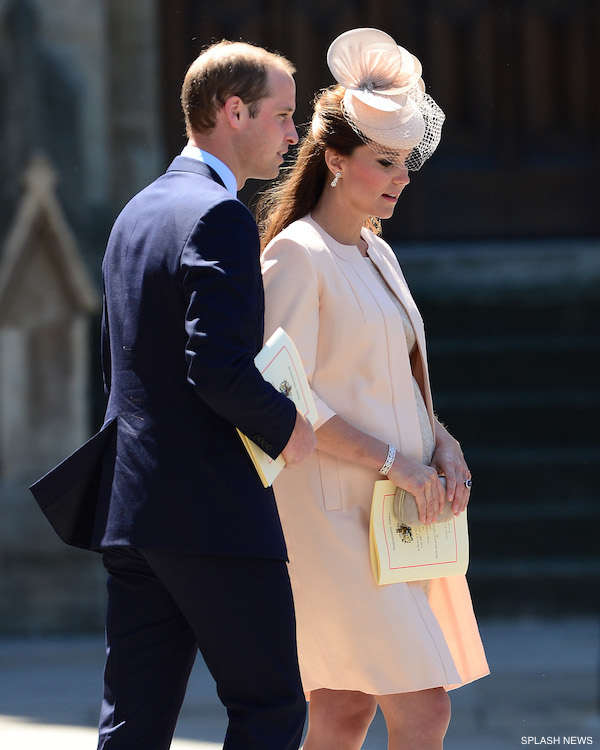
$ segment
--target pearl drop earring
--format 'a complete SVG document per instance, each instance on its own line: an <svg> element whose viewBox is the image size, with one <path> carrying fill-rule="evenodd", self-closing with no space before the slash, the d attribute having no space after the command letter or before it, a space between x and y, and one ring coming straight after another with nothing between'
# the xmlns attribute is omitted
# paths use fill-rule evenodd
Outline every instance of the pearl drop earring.
<svg viewBox="0 0 600 750"><path fill-rule="evenodd" d="M336 187L341 176L341 173L339 172L338 171L335 175L335 176L331 183L330 183L332 188L334 188Z"/></svg>

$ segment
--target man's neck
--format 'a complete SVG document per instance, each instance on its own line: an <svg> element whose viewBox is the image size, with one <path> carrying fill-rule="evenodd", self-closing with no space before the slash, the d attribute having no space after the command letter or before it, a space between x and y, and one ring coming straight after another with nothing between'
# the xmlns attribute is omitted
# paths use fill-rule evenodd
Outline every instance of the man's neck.
<svg viewBox="0 0 600 750"><path fill-rule="evenodd" d="M212 169L218 176L225 187L233 196L237 196L237 181L235 175L227 165L220 159L206 149L201 149L189 142L180 154L183 156L196 159L204 163Z"/></svg>
<svg viewBox="0 0 600 750"><path fill-rule="evenodd" d="M217 129L209 135L201 135L197 133L192 134L188 140L188 145L196 147L211 154L225 164L235 176L238 191L242 188L246 180L240 177L234 150L233 150L228 142L218 137Z"/></svg>

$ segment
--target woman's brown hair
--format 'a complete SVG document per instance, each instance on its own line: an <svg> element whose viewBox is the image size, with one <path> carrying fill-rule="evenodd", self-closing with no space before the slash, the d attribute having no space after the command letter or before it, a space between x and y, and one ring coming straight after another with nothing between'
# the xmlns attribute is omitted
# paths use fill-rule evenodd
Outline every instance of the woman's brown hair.
<svg viewBox="0 0 600 750"><path fill-rule="evenodd" d="M347 122L340 107L345 89L337 85L319 92L315 98L312 122L299 147L295 161L281 180L273 184L262 193L256 207L257 220L261 236L261 249L265 248L272 238L296 220L308 214L317 204L327 180L332 178L325 160L325 150L331 149L344 156L350 156L357 147L364 143ZM377 234L381 231L379 219L372 217L365 222L365 226Z"/></svg>

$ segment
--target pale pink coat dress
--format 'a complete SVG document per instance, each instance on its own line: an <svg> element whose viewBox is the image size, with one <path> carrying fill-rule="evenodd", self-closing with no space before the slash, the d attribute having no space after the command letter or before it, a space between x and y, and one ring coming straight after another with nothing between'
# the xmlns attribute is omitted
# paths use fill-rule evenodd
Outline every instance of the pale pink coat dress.
<svg viewBox="0 0 600 750"><path fill-rule="evenodd" d="M301 465L286 467L275 482L274 489L287 544L296 611L300 669L306 693L319 688L355 690L374 695L408 692L441 686L450 689L486 675L488 667L464 576L433 580L428 588L419 582L376 586L370 564L368 526L374 482L381 478L376 471L318 452ZM280 325L292 337L300 353L319 412L318 427L335 414L415 459L429 461L432 450L433 411L428 376L423 322L408 289L396 257L387 243L363 229L373 269L355 246L340 245L307 216L289 226L269 244L262 258L266 300L266 338Z"/></svg>

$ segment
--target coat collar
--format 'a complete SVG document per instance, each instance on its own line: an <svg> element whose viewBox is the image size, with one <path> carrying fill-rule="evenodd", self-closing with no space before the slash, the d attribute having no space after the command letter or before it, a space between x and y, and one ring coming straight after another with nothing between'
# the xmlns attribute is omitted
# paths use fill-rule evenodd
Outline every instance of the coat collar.
<svg viewBox="0 0 600 750"><path fill-rule="evenodd" d="M206 164L196 159L183 156L176 156L168 168L167 172L177 171L182 172L190 172L204 176L225 187L224 183L215 170L210 167Z"/></svg>

